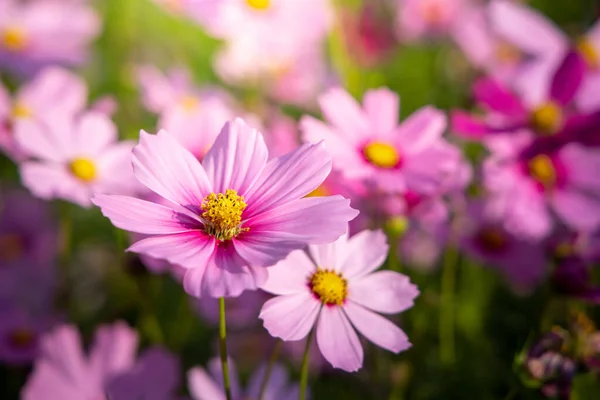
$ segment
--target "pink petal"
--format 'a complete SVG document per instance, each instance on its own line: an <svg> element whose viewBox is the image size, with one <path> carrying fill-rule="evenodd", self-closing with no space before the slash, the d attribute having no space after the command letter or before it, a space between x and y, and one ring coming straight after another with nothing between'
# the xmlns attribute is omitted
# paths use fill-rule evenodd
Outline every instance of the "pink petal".
<svg viewBox="0 0 600 400"><path fill-rule="evenodd" d="M224 389L215 383L215 382L205 370L199 367L191 369L188 373L188 388L193 400L225 400L225 396Z"/></svg>
<svg viewBox="0 0 600 400"><path fill-rule="evenodd" d="M318 245L312 245L307 248L315 264L320 268L325 269L329 269L337 271L341 271L341 266L346 258L348 235L346 232L336 240L330 243Z"/></svg>
<svg viewBox="0 0 600 400"><path fill-rule="evenodd" d="M96 192L112 194L134 194L146 190L135 177L132 164L132 150L135 145L133 141L121 141L111 146L103 152L96 160L96 164L101 181L99 187L96 188Z"/></svg>
<svg viewBox="0 0 600 400"><path fill-rule="evenodd" d="M576 103L578 108L581 112L588 113L594 112L600 109L600 96L597 95L600 91L600 72L588 72L587 76L584 79L579 91L576 96Z"/></svg>
<svg viewBox="0 0 600 400"><path fill-rule="evenodd" d="M363 103L365 112L368 118L374 134L379 135L388 135L394 131L398 124L399 104L399 95L386 88L379 88L381 89L369 90L364 96Z"/></svg>
<svg viewBox="0 0 600 400"><path fill-rule="evenodd" d="M494 29L504 38L516 46L529 53L543 56L563 51L566 47L566 39L564 34L547 18L529 7L505 0L496 0L491 3L489 8L490 16Z"/></svg>
<svg viewBox="0 0 600 400"><path fill-rule="evenodd" d="M591 195L582 191L578 191L575 189L556 191L552 197L552 203L554 211L563 221L567 225L578 232L579 230L589 232L597 229L600 225L600 197Z"/></svg>
<svg viewBox="0 0 600 400"><path fill-rule="evenodd" d="M268 300L263 306L260 313L259 318L263 320L264 326L271 336L277 337L287 341L296 341L305 338L313 327L321 308L321 303L309 294L308 289L306 292L297 294L280 296Z"/></svg>
<svg viewBox="0 0 600 400"><path fill-rule="evenodd" d="M217 260L214 266L209 264L203 276L201 291L188 285L187 272L184 284L187 292L198 297L207 295L214 298L225 297L236 297L242 294L246 290L256 290L267 280L267 272L265 267L241 266L243 260L237 261L229 261L233 258L226 256L218 257L222 251L217 250L215 258ZM223 267L221 263L227 263L227 267Z"/></svg>
<svg viewBox="0 0 600 400"><path fill-rule="evenodd" d="M175 138L165 131L161 131L156 135L151 135L143 131L140 134L140 143L133 149L133 163L135 175L139 181L156 193L173 202L193 210L198 211L204 199L212 190L206 174L199 162L192 154L179 144Z"/></svg>
<svg viewBox="0 0 600 400"><path fill-rule="evenodd" d="M319 349L326 360L330 362L333 367L342 369L348 372L354 372L361 368L363 363L363 350L357 335L343 311L341 307L333 307L325 306L322 307L317 326L316 338Z"/></svg>
<svg viewBox="0 0 600 400"><path fill-rule="evenodd" d="M286 295L307 291L307 283L311 275L316 271L316 267L303 249L290 252L286 259L267 269L268 275L268 279L261 287L261 289L272 294L282 295Z"/></svg>
<svg viewBox="0 0 600 400"><path fill-rule="evenodd" d="M92 200L95 205L101 208L103 215L110 219L116 227L133 232L148 234L170 234L186 232L190 230L201 226L200 222L186 215L164 206L154 203L127 196L96 194Z"/></svg>
<svg viewBox="0 0 600 400"><path fill-rule="evenodd" d="M350 279L348 287L348 293L349 299L358 304L376 312L394 314L410 308L414 305L413 301L419 293L419 291L416 286L412 284L407 276L391 271L379 271L357 279Z"/></svg>
<svg viewBox="0 0 600 400"><path fill-rule="evenodd" d="M45 199L61 198L75 203L83 207L91 207L92 204L90 199L91 193L87 187L76 180L63 166L57 165L45 164L34 162L26 162L21 164L20 171L22 183L34 194L38 197Z"/></svg>
<svg viewBox="0 0 600 400"><path fill-rule="evenodd" d="M163 259L186 268L199 268L204 269L208 261L215 250L216 245L213 238L205 236L201 231L190 231L186 232L162 236L155 236L143 239L135 243L126 250L129 251L144 254L159 259Z"/></svg>
<svg viewBox="0 0 600 400"><path fill-rule="evenodd" d="M412 346L405 333L398 327L390 321L383 317L351 302L344 305L344 310L347 316L356 329L370 341L379 346L395 353L408 349Z"/></svg>
<svg viewBox="0 0 600 400"><path fill-rule="evenodd" d="M587 67L586 62L581 55L571 50L566 56L556 71L551 83L550 94L550 98L554 100L561 105L568 105L577 93L582 83L587 71Z"/></svg>
<svg viewBox="0 0 600 400"><path fill-rule="evenodd" d="M277 238L269 237L262 237L259 235L247 235L239 240L234 239L233 243L238 254L245 260L247 264L259 267L269 267L275 264L287 256L290 252L304 246L297 243L291 242L286 242L281 240L277 241Z"/></svg>
<svg viewBox="0 0 600 400"><path fill-rule="evenodd" d="M19 146L27 155L43 160L58 162L64 161L65 157L63 150L55 140L52 130L47 128L38 121L27 119L17 120L14 126L14 136Z"/></svg>
<svg viewBox="0 0 600 400"><path fill-rule="evenodd" d="M202 163L216 193L224 193L228 189L234 189L241 195L246 196L246 192L258 178L268 159L268 152L262 134L255 129L249 127L244 120L238 118L233 121L226 123L211 149L206 154Z"/></svg>
<svg viewBox="0 0 600 400"><path fill-rule="evenodd" d="M280 242L301 247L307 244L331 243L347 231L347 222L355 218L358 212L349 206L350 201L340 196L324 197L304 198L282 205L249 219L245 225L251 228L247 235L255 235L260 240L271 240L275 243Z"/></svg>
<svg viewBox="0 0 600 400"><path fill-rule="evenodd" d="M347 242L343 253L343 258L338 261L338 270L343 274L345 278L351 280L366 275L381 266L387 257L389 248L386 235L380 230L372 231L368 230L364 230L352 236Z"/></svg>
<svg viewBox="0 0 600 400"><path fill-rule="evenodd" d="M266 385L263 399L282 400L287 400L285 397L281 397L286 390L289 382L287 369L280 362L272 365L273 366ZM246 398L251 399L258 399L259 397L261 387L265 374L267 366L264 362L251 376L248 385L246 392ZM298 394L292 399L295 400L298 398Z"/></svg>
<svg viewBox="0 0 600 400"><path fill-rule="evenodd" d="M447 127L447 120L445 114L441 111L433 107L428 106L421 109L413 114L401 124L397 131L397 143L403 151L413 153L419 152L426 148L441 137Z"/></svg>
<svg viewBox="0 0 600 400"><path fill-rule="evenodd" d="M451 115L451 129L458 135L467 139L473 140L482 139L480 138L491 131L491 130L486 123L472 116L467 112L460 110L454 110Z"/></svg>
<svg viewBox="0 0 600 400"><path fill-rule="evenodd" d="M526 118L527 114L527 110L526 110L518 97L502 84L492 79L484 78L476 82L473 89L475 100L480 104L484 105L492 111L496 111L512 118Z"/></svg>
<svg viewBox="0 0 600 400"><path fill-rule="evenodd" d="M306 144L292 152L272 160L267 164L254 185L247 193L245 197L248 206L243 217L249 218L274 207L302 198L320 186L331 171L331 157L322 142L318 144Z"/></svg>
<svg viewBox="0 0 600 400"><path fill-rule="evenodd" d="M116 126L106 115L99 113L87 112L79 119L76 130L78 142L77 147L83 154L91 156L96 156L111 144L117 141L118 137Z"/></svg>
<svg viewBox="0 0 600 400"><path fill-rule="evenodd" d="M600 189L600 154L597 149L588 148L576 143L571 143L560 150L559 156L562 163L567 171L569 183L575 186L598 193Z"/></svg>
<svg viewBox="0 0 600 400"><path fill-rule="evenodd" d="M122 322L117 323L100 327L96 332L94 342L90 352L90 369L95 376L106 377L122 372L126 371L133 367L135 361L138 344L138 337L137 332Z"/></svg>
<svg viewBox="0 0 600 400"><path fill-rule="evenodd" d="M366 140L370 132L370 127L365 114L355 99L343 89L339 88L332 88L319 97L319 103L325 119L339 130L339 134L354 143L362 142Z"/></svg>

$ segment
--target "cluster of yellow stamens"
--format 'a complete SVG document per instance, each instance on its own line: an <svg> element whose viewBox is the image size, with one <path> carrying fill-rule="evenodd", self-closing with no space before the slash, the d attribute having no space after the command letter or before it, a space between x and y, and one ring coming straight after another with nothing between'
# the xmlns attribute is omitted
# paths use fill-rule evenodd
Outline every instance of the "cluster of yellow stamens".
<svg viewBox="0 0 600 400"><path fill-rule="evenodd" d="M9 51L16 52L23 50L27 44L27 36L24 31L20 28L16 27L8 27L1 31L0 32L0 45Z"/></svg>
<svg viewBox="0 0 600 400"><path fill-rule="evenodd" d="M27 118L32 117L33 113L30 108L25 105L22 103L16 103L12 108L11 113L12 117L17 118Z"/></svg>
<svg viewBox="0 0 600 400"><path fill-rule="evenodd" d="M595 70L600 68L600 55L594 45L588 38L583 38L577 42L577 49L579 53L585 60L589 68Z"/></svg>
<svg viewBox="0 0 600 400"><path fill-rule="evenodd" d="M191 112L196 110L199 106L199 99L191 95L185 95L180 99L180 103L183 108L186 112Z"/></svg>
<svg viewBox="0 0 600 400"><path fill-rule="evenodd" d="M265 10L271 7L271 0L246 0L248 6L254 9L259 10Z"/></svg>
<svg viewBox="0 0 600 400"><path fill-rule="evenodd" d="M347 286L347 281L342 276L342 275L331 270L319 269L310 277L309 286L313 293L323 304L330 305L343 305L348 293Z"/></svg>
<svg viewBox="0 0 600 400"><path fill-rule="evenodd" d="M401 156L395 148L391 144L384 142L374 141L365 146L363 150L363 154L367 160L377 167L389 169L396 167L400 161Z"/></svg>
<svg viewBox="0 0 600 400"><path fill-rule="evenodd" d="M557 174L556 169L552 160L549 156L542 154L535 156L528 162L528 169L531 176L538 182L546 188L552 188L556 184L557 178Z"/></svg>
<svg viewBox="0 0 600 400"><path fill-rule="evenodd" d="M538 133L549 135L557 132L563 126L563 111L560 105L551 101L541 105L532 112L530 119L531 123Z"/></svg>
<svg viewBox="0 0 600 400"><path fill-rule="evenodd" d="M242 214L247 206L243 197L238 195L237 191L228 188L225 193L221 193L217 194L213 193L209 194L203 201L201 207L204 211L201 216L205 224L205 232L221 241L230 240L242 232L248 230L248 228L241 228L242 218Z"/></svg>
<svg viewBox="0 0 600 400"><path fill-rule="evenodd" d="M69 169L73 175L82 181L86 182L90 182L94 180L97 176L97 172L96 167L93 161L87 158L77 158L72 161L69 165Z"/></svg>

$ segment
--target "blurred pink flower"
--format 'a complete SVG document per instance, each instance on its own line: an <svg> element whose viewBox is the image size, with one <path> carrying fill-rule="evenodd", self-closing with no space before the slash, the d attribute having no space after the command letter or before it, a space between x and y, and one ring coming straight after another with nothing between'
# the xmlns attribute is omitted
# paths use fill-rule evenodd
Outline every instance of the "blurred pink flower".
<svg viewBox="0 0 600 400"><path fill-rule="evenodd" d="M469 0L396 0L397 4L397 15L396 23L399 40L409 42L421 39L424 37L438 37L446 35L451 31L467 8Z"/></svg>
<svg viewBox="0 0 600 400"><path fill-rule="evenodd" d="M68 70L55 67L47 67L39 72L33 79L20 88L12 98L6 90L0 85L0 150L4 151L8 156L19 161L25 158L14 137L14 127L17 122L22 120L39 121L49 116L63 115L72 116L82 111L86 105L87 97L87 87L82 79Z"/></svg>
<svg viewBox="0 0 600 400"><path fill-rule="evenodd" d="M364 97L362 108L344 89L332 89L320 96L319 102L327 124L309 116L304 116L300 122L304 140L310 142L324 140L328 149L332 154L334 162L333 167L349 180L363 180L374 183L378 189L389 192L400 192L409 189L421 193L430 193L438 189L447 178L455 174L460 162L460 151L445 141L442 136L446 128L446 117L443 112L430 106L422 108L401 124L398 123L399 97L387 88L367 91Z"/></svg>
<svg viewBox="0 0 600 400"><path fill-rule="evenodd" d="M498 268L515 289L520 292L528 292L535 288L547 274L547 261L543 242L511 233L504 226L504 217L502 210L494 209L489 209L484 201L479 200L469 203L468 211L461 226L461 247L468 254L486 265Z"/></svg>
<svg viewBox="0 0 600 400"><path fill-rule="evenodd" d="M34 360L38 353L38 344L39 336L48 328L49 324L48 318L42 318L31 315L25 311L15 307L7 309L0 308L0 360L11 365L16 365L27 364Z"/></svg>
<svg viewBox="0 0 600 400"><path fill-rule="evenodd" d="M35 160L23 162L20 166L21 179L24 185L37 196L46 199L59 198L70 201L83 207L91 207L90 197L94 193L130 193L136 189L131 166L131 156L132 142L117 142L117 130L113 123L103 114L88 112L76 118L61 116L54 118L48 118L43 122L24 120L15 125L15 136L18 144L25 154Z"/></svg>
<svg viewBox="0 0 600 400"><path fill-rule="evenodd" d="M598 150L587 148L579 144L572 143L552 153L543 153L523 154L518 158L505 158L493 156L484 163L484 173L485 187L491 195L489 207L495 214L502 213L501 220L505 229L519 236L526 236L538 239L549 236L554 226L554 219L550 210L565 224L573 230L589 232L600 227L600 157Z"/></svg>
<svg viewBox="0 0 600 400"><path fill-rule="evenodd" d="M37 400L42 398L52 400L102 399L108 396L112 400L130 400L135 398L158 399L172 398L178 379L178 366L172 355L159 348L153 348L146 351L136 360L136 350L138 342L137 333L122 322L100 327L97 331L88 356L84 354L79 333L75 327L68 325L58 327L40 339L40 355L35 364L34 369L22 391L22 400Z"/></svg>
<svg viewBox="0 0 600 400"><path fill-rule="evenodd" d="M232 98L224 90L209 87L201 89L194 85L188 72L183 69L173 69L166 75L150 65L138 68L138 77L142 92L142 101L148 110L159 115L158 127L167 131L177 138L180 143L196 157L201 160L213 144L225 123L241 113ZM244 117L255 122L255 117L248 115Z"/></svg>
<svg viewBox="0 0 600 400"><path fill-rule="evenodd" d="M1 0L0 5L0 67L6 67L19 74L28 74L43 66L51 63L69 65L80 64L85 60L88 45L98 35L101 28L101 22L98 15L87 2L56 0L20 2L15 0Z"/></svg>
<svg viewBox="0 0 600 400"><path fill-rule="evenodd" d="M214 358L208 364L208 371L200 367L195 367L188 372L188 381L189 391L193 400L225 400L225 395L222 382L221 363L220 359ZM276 363L274 365L262 398L264 400L296 400L299 395L299 385L290 383L288 373L283 365ZM231 360L228 361L231 383L231 391L233 399L258 399L262 382L266 369L265 365L260 366L250 377L247 389L244 391L241 389L235 365Z"/></svg>
<svg viewBox="0 0 600 400"><path fill-rule="evenodd" d="M269 269L269 277L261 289L279 296L266 302L261 311L260 317L269 333L286 341L296 341L305 338L312 329L316 329L316 340L322 354L333 366L351 372L359 369L363 362L363 349L352 325L369 340L381 347L397 353L410 347L410 343L403 331L386 318L381 317L377 313L393 314L403 311L413 306L413 301L419 292L406 276L392 271L373 272L385 261L388 250L385 235L380 231L363 231L349 238L345 235L330 244L308 247L309 254L302 250L294 251L284 260Z"/></svg>
<svg viewBox="0 0 600 400"><path fill-rule="evenodd" d="M240 119L227 123L201 164L165 130L153 136L142 131L139 145L134 148L133 163L137 179L155 192L174 203L167 207L130 197L97 195L93 201L118 228L153 236L135 243L128 250L149 255L187 268L183 285L189 294L199 297L206 295L213 297L236 297L246 289L256 289L266 278L266 267L274 264L292 251L311 243L321 243L337 239L345 231L347 222L356 216L357 212L349 207L349 201L339 196L320 198L302 199L322 182L330 172L331 160L323 145L306 145L293 152L267 162L268 152L261 134Z"/></svg>

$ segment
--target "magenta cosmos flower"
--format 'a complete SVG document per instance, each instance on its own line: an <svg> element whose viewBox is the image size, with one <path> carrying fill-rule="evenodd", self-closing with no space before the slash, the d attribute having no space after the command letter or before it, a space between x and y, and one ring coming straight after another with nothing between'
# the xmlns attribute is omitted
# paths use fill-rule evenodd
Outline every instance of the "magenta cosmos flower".
<svg viewBox="0 0 600 400"><path fill-rule="evenodd" d="M386 191L403 191L411 189L421 193L435 191L458 167L461 153L441 137L446 128L446 118L443 112L432 107L422 108L398 126L399 98L396 94L385 88L369 91L365 94L362 107L343 89L335 88L320 96L319 102L327 124L306 115L300 122L305 141L313 142L324 140L327 147L333 156L334 168L350 180L364 180L375 183L379 189Z"/></svg>
<svg viewBox="0 0 600 400"><path fill-rule="evenodd" d="M12 98L6 90L0 85L0 148L10 157L16 160L22 160L24 156L16 143L13 132L14 125L21 120L43 120L45 116L64 115L73 115L82 111L86 105L87 95L87 87L82 79L68 70L55 67L47 67L39 72L33 79L21 87Z"/></svg>
<svg viewBox="0 0 600 400"><path fill-rule="evenodd" d="M514 159L505 159L498 157L492 157L485 162L484 169L485 187L491 195L490 207L503 212L504 216L501 221L506 229L518 235L539 238L548 237L554 226L554 219L551 210L566 225L573 230L590 232L600 227L600 177L598 173L600 166L600 152L572 142L557 151L549 153L525 153Z"/></svg>
<svg viewBox="0 0 600 400"><path fill-rule="evenodd" d="M131 193L135 187L131 165L131 156L132 142L117 142L117 130L113 123L103 114L88 112L76 118L72 116L59 116L47 119L43 122L29 121L20 121L15 127L15 136L18 144L25 154L34 160L21 163L20 168L22 182L32 193L41 198L48 199L58 198L70 201L84 207L91 207L90 197L94 193Z"/></svg>
<svg viewBox="0 0 600 400"><path fill-rule="evenodd" d="M380 231L363 231L350 238L343 236L333 243L317 246L309 246L308 253L302 250L292 252L288 258L269 269L269 277L261 289L278 296L264 303L260 316L270 334L286 341L297 341L307 336L315 324L317 343L322 354L333 366L350 372L358 370L363 364L363 349L352 325L369 340L381 347L397 353L410 347L410 343L403 331L386 318L379 316L377 312L389 314L401 312L413 306L413 301L419 292L406 276L392 271L373 272L386 260L388 249L385 235Z"/></svg>
<svg viewBox="0 0 600 400"><path fill-rule="evenodd" d="M87 2L80 1L66 1L54 0L23 2L12 0L2 0L0 4L0 67L5 66L20 74L34 72L37 68L51 63L72 65L81 63L85 59L88 44L99 34L101 26L99 17Z"/></svg>
<svg viewBox="0 0 600 400"><path fill-rule="evenodd" d="M149 399L170 399L175 397L173 392L177 385L179 372L177 363L173 356L160 348L147 349L136 361L136 351L138 343L138 337L135 331L121 321L111 325L103 326L97 330L94 341L87 356L82 348L80 335L75 327L68 325L61 325L40 339L40 355L35 363L33 371L23 389L21 395L23 400L36 400L40 399L55 400L109 399L114 400Z"/></svg>
<svg viewBox="0 0 600 400"><path fill-rule="evenodd" d="M188 384L190 393L193 400L225 400L225 396L222 382L221 361L217 358L213 358L208 365L208 372L202 368L198 367L191 369L188 373ZM276 363L273 367L262 398L264 400L296 400L299 395L299 385L290 383L288 373L283 365ZM234 363L229 359L229 366L231 382L231 391L233 399L258 399L263 379L266 369L265 365L260 366L251 376L245 391L240 386L236 369Z"/></svg>
<svg viewBox="0 0 600 400"><path fill-rule="evenodd" d="M132 151L135 174L139 181L172 203L167 206L123 196L96 196L93 201L118 228L153 236L135 243L129 250L149 255L187 268L183 284L187 292L198 297L206 294L213 297L238 296L244 289L254 289L266 280L266 267L275 264L291 251L309 244L325 243L334 240L344 233L347 222L357 216L357 211L350 208L349 201L339 196L315 198L303 198L323 182L331 168L331 159L322 144L304 146L291 153L268 161L268 152L261 134L239 118L227 124L201 163L165 130L153 136L142 131L139 145Z"/></svg>

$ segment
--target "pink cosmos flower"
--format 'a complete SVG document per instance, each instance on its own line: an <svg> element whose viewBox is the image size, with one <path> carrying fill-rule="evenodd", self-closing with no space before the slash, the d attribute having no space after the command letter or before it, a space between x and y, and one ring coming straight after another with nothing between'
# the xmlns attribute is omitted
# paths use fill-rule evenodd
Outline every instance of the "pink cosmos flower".
<svg viewBox="0 0 600 400"><path fill-rule="evenodd" d="M85 59L88 45L98 34L101 27L99 18L95 11L86 2L78 1L65 1L57 0L22 2L14 0L2 0L0 4L0 66L7 67L20 74L33 72L40 67L51 63L72 65L81 63Z"/></svg>
<svg viewBox="0 0 600 400"><path fill-rule="evenodd" d="M364 180L374 183L380 190L392 192L410 189L420 193L432 193L459 167L460 151L448 143L441 137L446 128L446 118L443 112L432 107L422 108L398 126L399 97L388 89L369 90L364 96L362 108L344 89L332 89L320 96L319 102L327 124L306 115L300 122L304 140L312 143L323 139L334 160L334 168L350 180Z"/></svg>
<svg viewBox="0 0 600 400"><path fill-rule="evenodd" d="M276 263L291 251L303 247L309 243L323 243L334 240L344 233L347 222L356 216L357 212L349 207L349 201L339 196L320 198L301 198L316 188L330 172L331 160L323 145L305 145L293 152L267 162L268 152L261 134L239 118L226 125L201 163L165 130L153 136L142 131L139 145L133 150L133 163L137 180L172 203L167 207L130 197L97 195L93 201L118 228L153 236L133 244L129 250L169 261L187 268L184 280L185 290L193 296L232 297L240 295L244 289L254 289L266 280L266 267Z"/></svg>
<svg viewBox="0 0 600 400"><path fill-rule="evenodd" d="M173 397L173 391L177 384L179 374L177 364L172 355L159 348L154 348L146 351L136 360L136 350L138 342L137 333L125 324L120 322L114 324L100 327L97 331L88 356L84 354L79 333L75 327L68 325L59 326L40 340L40 357L35 361L34 369L22 391L22 400L36 400L41 399L60 400L103 399L107 397L116 400L129 400L137 398L162 400Z"/></svg>
<svg viewBox="0 0 600 400"><path fill-rule="evenodd" d="M270 334L286 341L295 341L305 338L312 329L316 329L317 343L322 354L333 366L351 372L359 369L363 362L363 349L352 325L369 340L379 346L397 353L412 346L403 331L387 319L380 316L377 312L389 314L401 312L413 306L413 301L419 292L406 276L390 271L373 272L385 261L388 250L385 235L380 231L363 231L350 238L343 236L336 241L327 245L309 246L308 253L302 250L292 252L286 259L269 269L269 277L261 289L278 296L264 303L260 316Z"/></svg>
<svg viewBox="0 0 600 400"><path fill-rule="evenodd" d="M31 121L20 121L15 128L15 138L26 155L36 160L21 163L20 171L23 184L36 196L46 199L59 198L67 200L84 207L91 207L90 197L94 193L131 193L135 188L132 169L130 165L132 142L117 142L117 131L113 123L103 114L88 112L77 118L60 116L47 120L43 123Z"/></svg>
<svg viewBox="0 0 600 400"><path fill-rule="evenodd" d="M526 237L514 235L504 227L504 214L495 207L490 209L483 201L469 203L468 213L462 225L461 240L461 246L464 251L485 264L498 268L510 283L513 288L520 292L528 292L535 288L545 276L547 271L547 263L543 243Z"/></svg>
<svg viewBox="0 0 600 400"><path fill-rule="evenodd" d="M47 67L39 72L33 79L20 88L12 98L0 83L0 150L4 151L8 156L16 160L22 160L24 155L17 145L13 132L15 124L22 120L43 120L46 116L65 115L73 115L82 111L86 105L87 97L87 87L82 79L68 70L55 67Z"/></svg>
<svg viewBox="0 0 600 400"><path fill-rule="evenodd" d="M494 155L484 163L485 186L491 195L489 207L496 213L503 213L502 221L505 229L518 235L539 238L547 237L553 229L554 221L551 211L565 224L572 229L590 232L600 227L600 179L598 172L600 165L600 154L597 150L587 148L579 144L571 143L554 152L548 153L524 153L518 158L505 159Z"/></svg>
<svg viewBox="0 0 600 400"><path fill-rule="evenodd" d="M214 358L208 364L208 372L202 368L198 367L194 368L188 372L188 384L190 393L193 400L225 400L225 396L222 382L221 363L220 359ZM299 385L290 383L287 371L283 365L276 363L273 367L262 400L296 400L299 395ZM231 383L231 391L233 399L258 399L262 382L266 369L265 364L258 368L251 376L246 390L242 392L234 363L230 359L229 364Z"/></svg>
<svg viewBox="0 0 600 400"><path fill-rule="evenodd" d="M469 0L397 0L397 27L398 37L404 41L414 41L426 36L441 36L450 32L467 7Z"/></svg>

